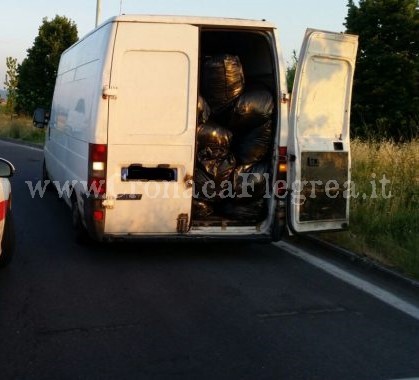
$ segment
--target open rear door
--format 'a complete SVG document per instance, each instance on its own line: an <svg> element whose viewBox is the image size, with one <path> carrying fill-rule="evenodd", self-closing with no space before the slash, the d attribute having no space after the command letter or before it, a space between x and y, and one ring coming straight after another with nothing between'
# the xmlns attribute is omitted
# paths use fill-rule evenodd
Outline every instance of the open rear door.
<svg viewBox="0 0 419 380"><path fill-rule="evenodd" d="M290 162L289 185L290 192L288 209L290 226L295 232L303 232L327 230L338 230L346 227L349 222L349 188L351 159L350 154L350 134L349 127L352 86L357 48L357 36L313 30L309 29L306 33L300 56L295 79L290 112L289 158Z"/></svg>

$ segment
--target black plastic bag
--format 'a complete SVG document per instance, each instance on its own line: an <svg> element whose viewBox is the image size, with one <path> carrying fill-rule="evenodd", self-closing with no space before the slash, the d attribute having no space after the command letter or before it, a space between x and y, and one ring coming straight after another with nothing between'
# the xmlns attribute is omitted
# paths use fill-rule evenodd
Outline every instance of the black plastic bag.
<svg viewBox="0 0 419 380"><path fill-rule="evenodd" d="M224 158L208 160L201 160L200 163L205 170L214 180L218 184L226 180L232 180L232 175L234 171L236 166L236 162L235 158L231 153Z"/></svg>
<svg viewBox="0 0 419 380"><path fill-rule="evenodd" d="M198 164L195 170L194 186L195 186L194 190L200 199L217 200L220 198L220 192L224 189L228 189L228 183L222 183L225 181L230 181L231 187L233 189L233 175L236 164L236 160L232 154L228 154L225 158L209 160L198 160Z"/></svg>
<svg viewBox="0 0 419 380"><path fill-rule="evenodd" d="M199 199L212 199L212 196L211 196L214 191L210 186L211 185L207 185L207 192L211 191L211 193L209 197L207 197L203 190L205 185L211 181L214 181L211 175L206 172L205 168L198 164L196 168L195 167L194 178L194 194L195 196L196 194Z"/></svg>
<svg viewBox="0 0 419 380"><path fill-rule="evenodd" d="M239 57L226 54L224 55L220 55L205 57L202 64L201 85L201 90L203 95L206 99L215 113L223 109L235 99L241 95L244 89L244 78L243 69Z"/></svg>
<svg viewBox="0 0 419 380"><path fill-rule="evenodd" d="M271 148L272 142L272 124L270 120L261 126L253 129L244 135L236 136L233 146L233 152L239 164L251 164L262 160Z"/></svg>
<svg viewBox="0 0 419 380"><path fill-rule="evenodd" d="M237 167L234 172L234 189L237 201L250 201L262 198L267 194L267 183L269 183L269 166L268 162L263 161L255 164L242 165Z"/></svg>
<svg viewBox="0 0 419 380"><path fill-rule="evenodd" d="M232 140L232 133L229 129L224 128L213 122L209 122L198 127L197 133L198 147L198 156L199 160L213 159L226 157L229 153Z"/></svg>
<svg viewBox="0 0 419 380"><path fill-rule="evenodd" d="M235 104L230 125L233 130L239 132L242 130L247 130L251 128L257 127L271 120L274 107L274 101L270 92L264 89L253 89L245 92L240 96Z"/></svg>
<svg viewBox="0 0 419 380"><path fill-rule="evenodd" d="M211 114L211 111L209 106L205 99L201 96L200 95L198 96L197 113L198 125L204 124L208 121Z"/></svg>
<svg viewBox="0 0 419 380"><path fill-rule="evenodd" d="M246 204L239 204L233 201L227 201L223 202L221 211L224 216L230 219L238 221L247 222L250 224L261 222L266 219L267 213L267 207L266 202L263 198L253 202Z"/></svg>
<svg viewBox="0 0 419 380"><path fill-rule="evenodd" d="M213 205L208 202L196 199L193 199L192 206L192 212L193 218L198 219L204 219L214 214L214 210Z"/></svg>

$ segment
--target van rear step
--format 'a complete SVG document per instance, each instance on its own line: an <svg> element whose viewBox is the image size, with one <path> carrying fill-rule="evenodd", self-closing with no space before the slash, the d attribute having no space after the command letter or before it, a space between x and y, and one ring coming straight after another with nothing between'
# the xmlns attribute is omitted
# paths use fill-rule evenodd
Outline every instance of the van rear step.
<svg viewBox="0 0 419 380"><path fill-rule="evenodd" d="M259 220L252 220L242 221L226 219L218 217L208 217L204 220L193 220L192 227L229 227L240 227L259 226L262 222Z"/></svg>

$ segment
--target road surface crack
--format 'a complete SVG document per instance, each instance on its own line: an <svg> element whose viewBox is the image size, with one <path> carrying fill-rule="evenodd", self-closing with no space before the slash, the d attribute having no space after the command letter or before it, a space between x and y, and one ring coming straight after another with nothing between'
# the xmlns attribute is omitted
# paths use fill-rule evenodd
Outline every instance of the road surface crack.
<svg viewBox="0 0 419 380"><path fill-rule="evenodd" d="M342 307L336 307L334 308L321 308L317 309L295 310L288 310L277 312L258 314L257 317L263 320L266 320L287 317L291 316L312 315L319 315L326 314L343 313L349 311Z"/></svg>

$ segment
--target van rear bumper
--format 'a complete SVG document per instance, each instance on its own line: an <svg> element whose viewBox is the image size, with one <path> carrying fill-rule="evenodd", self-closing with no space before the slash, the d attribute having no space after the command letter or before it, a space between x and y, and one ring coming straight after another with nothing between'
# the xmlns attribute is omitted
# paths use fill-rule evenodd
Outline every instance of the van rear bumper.
<svg viewBox="0 0 419 380"><path fill-rule="evenodd" d="M263 234L253 235L223 235L225 236L187 234L183 235L114 235L104 234L102 241L106 242L129 241L161 242L202 242L225 243L243 242L256 243L272 243L272 236Z"/></svg>

